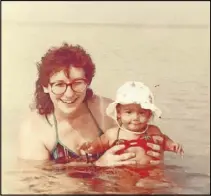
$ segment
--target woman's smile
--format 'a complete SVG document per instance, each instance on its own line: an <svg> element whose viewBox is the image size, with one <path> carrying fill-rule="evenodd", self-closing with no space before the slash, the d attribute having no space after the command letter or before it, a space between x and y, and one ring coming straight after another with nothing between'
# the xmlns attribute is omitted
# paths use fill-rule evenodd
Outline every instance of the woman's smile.
<svg viewBox="0 0 211 196"><path fill-rule="evenodd" d="M76 98L75 98L71 100L59 99L62 103L68 104L72 104L76 102L78 98L77 96Z"/></svg>

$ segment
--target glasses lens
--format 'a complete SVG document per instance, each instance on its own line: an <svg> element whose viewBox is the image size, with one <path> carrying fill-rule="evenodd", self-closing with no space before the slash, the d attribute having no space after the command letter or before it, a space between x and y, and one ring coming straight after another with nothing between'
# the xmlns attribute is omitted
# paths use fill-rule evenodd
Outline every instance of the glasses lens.
<svg viewBox="0 0 211 196"><path fill-rule="evenodd" d="M66 89L66 83L60 82L56 83L53 83L51 89L52 87L52 92L55 94L59 95L64 93Z"/></svg>
<svg viewBox="0 0 211 196"><path fill-rule="evenodd" d="M76 80L78 81L74 81L72 84L72 87L73 91L78 92L82 92L87 88L88 84L87 85L86 81L82 80Z"/></svg>

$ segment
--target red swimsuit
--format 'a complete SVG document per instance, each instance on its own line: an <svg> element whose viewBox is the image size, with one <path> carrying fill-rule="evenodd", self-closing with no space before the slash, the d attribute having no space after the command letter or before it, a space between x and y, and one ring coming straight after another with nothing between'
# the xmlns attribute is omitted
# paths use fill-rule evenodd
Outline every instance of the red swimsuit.
<svg viewBox="0 0 211 196"><path fill-rule="evenodd" d="M147 146L148 141L149 142L153 143L152 137L147 135L146 135L142 137L137 138L139 139L129 140L123 140L125 139L116 140L113 145L113 146L117 144L124 144L125 146L125 148L121 150L120 150L115 154L121 154L127 149L130 147L140 147L144 149L145 151L145 152L151 149L151 148Z"/></svg>

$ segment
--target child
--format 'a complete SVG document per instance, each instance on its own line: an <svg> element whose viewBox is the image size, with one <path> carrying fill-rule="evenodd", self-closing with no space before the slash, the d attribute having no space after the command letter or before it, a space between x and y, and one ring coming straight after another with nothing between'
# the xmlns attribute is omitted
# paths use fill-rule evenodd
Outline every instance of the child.
<svg viewBox="0 0 211 196"><path fill-rule="evenodd" d="M80 149L81 154L85 155L89 157L88 155L100 154L104 153L107 149L116 144L120 144L121 143L125 144L125 148L117 153L121 154L124 151L135 152L137 156L133 159L136 160L138 165L147 165L152 158L145 153L148 148L146 144L146 140L152 140L151 142L153 143L151 136L158 135L163 137L163 142L161 152L162 160L163 158L164 151L171 151L183 155L184 151L181 145L171 140L170 138L163 134L157 126L150 124L150 121L155 117L160 117L161 112L154 104L154 98L152 93L149 88L140 82L127 82L118 89L115 102L111 103L108 107L106 111L107 115L114 119L116 122L116 126L108 130L100 137L96 140L90 143L85 143Z"/></svg>

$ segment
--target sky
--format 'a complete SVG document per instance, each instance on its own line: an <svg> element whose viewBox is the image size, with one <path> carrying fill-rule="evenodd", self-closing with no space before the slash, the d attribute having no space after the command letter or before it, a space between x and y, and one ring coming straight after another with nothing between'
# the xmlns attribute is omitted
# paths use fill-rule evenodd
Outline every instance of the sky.
<svg viewBox="0 0 211 196"><path fill-rule="evenodd" d="M84 1L67 1L61 2L57 1L47 2L48 1L38 2L35 1L31 2L23 1L15 2L9 1L11 2L2 1L2 22L29 22L31 23L36 22L40 23L51 22L76 23L106 23L113 24L120 23L126 24L130 23L141 24L197 24L210 25L210 1L190 1L192 2L184 1L166 1L168 2L160 1L157 2L153 1L149 2L149 1L130 2L118 1L113 2L109 1L98 2L94 1L82 2Z"/></svg>

